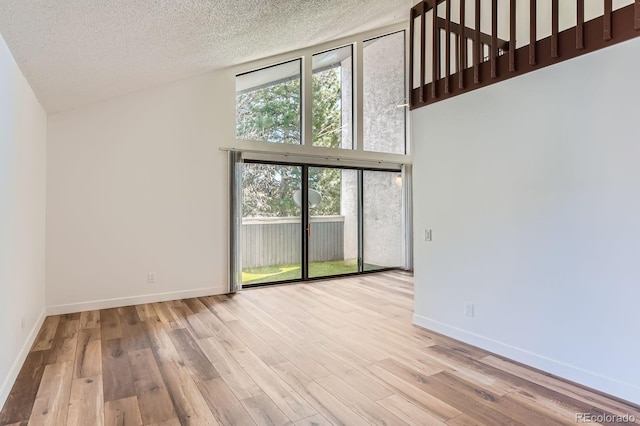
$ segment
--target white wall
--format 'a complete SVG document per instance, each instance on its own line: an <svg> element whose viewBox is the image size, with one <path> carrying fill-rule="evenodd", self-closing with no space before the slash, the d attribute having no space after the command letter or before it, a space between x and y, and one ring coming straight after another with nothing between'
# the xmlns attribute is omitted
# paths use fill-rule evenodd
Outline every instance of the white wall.
<svg viewBox="0 0 640 426"><path fill-rule="evenodd" d="M50 312L69 312L98 307L124 305L147 301L225 292L227 288L228 236L228 200L227 156L218 147L232 145L235 119L235 83L233 74L228 72L205 75L82 108L49 116L47 191L47 303ZM157 284L147 284L147 272L157 273Z"/></svg>
<svg viewBox="0 0 640 426"><path fill-rule="evenodd" d="M414 111L412 115L414 143L415 323L640 404L639 331L640 269L637 262L640 251L640 151L638 123L640 40L637 39ZM475 303L475 318L463 316L463 302ZM426 228L433 229L433 242L424 242L423 233Z"/></svg>
<svg viewBox="0 0 640 426"><path fill-rule="evenodd" d="M45 232L46 114L15 62L4 41L0 35L0 343L0 406L2 406L44 317L45 297Z"/></svg>

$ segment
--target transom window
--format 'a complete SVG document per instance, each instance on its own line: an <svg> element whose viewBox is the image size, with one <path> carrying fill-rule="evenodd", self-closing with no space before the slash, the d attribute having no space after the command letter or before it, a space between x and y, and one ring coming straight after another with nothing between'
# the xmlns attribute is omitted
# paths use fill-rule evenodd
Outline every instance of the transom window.
<svg viewBox="0 0 640 426"><path fill-rule="evenodd" d="M301 60L298 59L236 76L236 138L288 144L301 144Z"/></svg>
<svg viewBox="0 0 640 426"><path fill-rule="evenodd" d="M340 149L349 149L385 153L406 154L406 139L405 30L394 33L312 54L310 60L310 81L306 81L304 69L305 58L296 59L236 76L236 139ZM304 119L304 111L311 111L311 119ZM362 62L360 69L354 66L358 60ZM310 93L310 99L305 99L304 93ZM305 141L305 134L311 137ZM361 92L360 97L354 95Z"/></svg>

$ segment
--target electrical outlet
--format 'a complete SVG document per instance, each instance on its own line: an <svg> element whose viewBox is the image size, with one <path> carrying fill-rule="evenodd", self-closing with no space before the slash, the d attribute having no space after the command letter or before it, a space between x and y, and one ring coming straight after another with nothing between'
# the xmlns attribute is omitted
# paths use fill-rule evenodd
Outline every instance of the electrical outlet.
<svg viewBox="0 0 640 426"><path fill-rule="evenodd" d="M23 317L21 317L21 330L24 331L25 325L25 318Z"/></svg>
<svg viewBox="0 0 640 426"><path fill-rule="evenodd" d="M425 241L432 241L432 230L430 229L425 229L425 233L424 237Z"/></svg>
<svg viewBox="0 0 640 426"><path fill-rule="evenodd" d="M149 284L153 284L157 282L156 275L156 273L154 272L149 272L148 274L148 278L147 280Z"/></svg>
<svg viewBox="0 0 640 426"><path fill-rule="evenodd" d="M474 306L472 303L466 302L464 304L464 315L468 317L474 317Z"/></svg>

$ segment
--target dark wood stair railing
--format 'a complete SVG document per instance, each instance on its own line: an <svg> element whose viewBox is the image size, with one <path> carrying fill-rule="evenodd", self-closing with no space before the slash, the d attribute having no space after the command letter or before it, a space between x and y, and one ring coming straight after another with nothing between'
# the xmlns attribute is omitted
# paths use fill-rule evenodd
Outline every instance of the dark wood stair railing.
<svg viewBox="0 0 640 426"><path fill-rule="evenodd" d="M525 0L509 0L509 41L498 38L498 0L459 0L459 22L451 21L451 0L423 0L411 9L410 17L409 80L412 88L410 94L410 109L418 108L566 60L621 42L640 36L640 0L616 10L612 11L612 0L604 0L604 14L585 22L585 0L576 0L576 25L559 32L559 0L551 0L551 13L549 17L538 16L536 0L529 0L529 44L516 48L516 7L524 7ZM491 34L484 33L480 30L482 1L491 1ZM551 22L551 36L537 41L537 21L547 19ZM476 4L473 28L468 27L465 21L465 14L471 1ZM432 47L432 57L426 58L426 47L429 43ZM414 87L414 71L419 71L417 87ZM471 46L472 63L469 67L469 42ZM431 70L428 76L427 59L431 59ZM420 26L420 35L416 37L416 21ZM431 34L427 34L427 21L431 27ZM441 40L445 36L443 53ZM452 71L452 49L454 58ZM441 68L444 62L444 74ZM433 13L434 7L438 13Z"/></svg>

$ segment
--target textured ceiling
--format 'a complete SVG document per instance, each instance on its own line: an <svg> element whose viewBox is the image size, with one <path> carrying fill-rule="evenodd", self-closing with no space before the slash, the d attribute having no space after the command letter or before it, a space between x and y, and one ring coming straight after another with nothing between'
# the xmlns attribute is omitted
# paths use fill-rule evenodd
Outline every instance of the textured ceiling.
<svg viewBox="0 0 640 426"><path fill-rule="evenodd" d="M50 112L65 110L108 98L232 65L308 46L405 20L412 5L412 0L173 0L0 0L0 31L15 59L45 108Z"/></svg>

